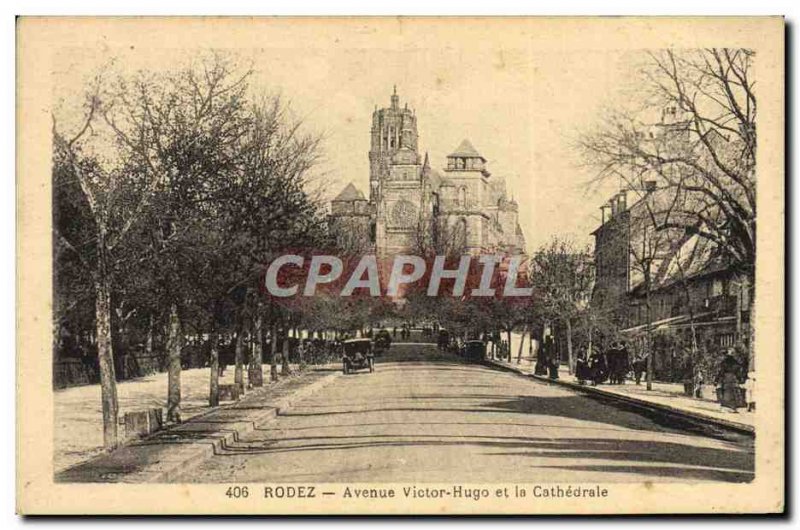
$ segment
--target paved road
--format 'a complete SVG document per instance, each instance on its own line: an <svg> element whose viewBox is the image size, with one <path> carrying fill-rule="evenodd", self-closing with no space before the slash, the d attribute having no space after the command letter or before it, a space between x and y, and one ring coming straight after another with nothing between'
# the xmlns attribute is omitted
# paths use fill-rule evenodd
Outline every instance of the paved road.
<svg viewBox="0 0 800 530"><path fill-rule="evenodd" d="M744 436L696 431L656 415L649 416L596 400L573 391L482 366L465 364L420 345L395 345L376 366L376 372L339 376L333 383L295 405L275 421L261 426L230 448L187 473L178 481L201 482L540 482L743 481L753 479L753 441Z"/></svg>

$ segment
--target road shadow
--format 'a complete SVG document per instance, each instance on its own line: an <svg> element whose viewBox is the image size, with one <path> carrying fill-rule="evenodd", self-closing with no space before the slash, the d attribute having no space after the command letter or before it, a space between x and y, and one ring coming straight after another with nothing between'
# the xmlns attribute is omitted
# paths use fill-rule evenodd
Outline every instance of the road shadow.
<svg viewBox="0 0 800 530"><path fill-rule="evenodd" d="M754 477L754 461L752 453L725 448L701 447L686 443L645 440L623 440L608 438L561 438L557 439L517 436L490 436L414 434L410 435L376 435L302 436L228 446L219 456L227 456L318 452L322 455L333 452L402 447L417 448L449 447L456 451L466 446L483 448L487 457L514 457L520 459L520 467L530 466L533 475L535 469L560 469L574 471L616 472L691 480L702 480L736 482L750 482ZM535 459L547 460L558 459L575 461L558 465L536 463ZM546 477L537 473L537 481L546 481ZM586 461L597 460L598 464L591 464ZM526 459L534 460L531 464Z"/></svg>
<svg viewBox="0 0 800 530"><path fill-rule="evenodd" d="M518 395L510 398L486 403L486 407L493 410L504 410L516 413L563 417L581 421L609 423L629 429L637 430L664 431L693 434L721 440L741 440L741 436L719 428L680 417L667 414L655 409L649 409L623 402L593 395L583 395L547 397Z"/></svg>
<svg viewBox="0 0 800 530"><path fill-rule="evenodd" d="M482 393L477 387L468 393L416 393L406 396L390 396L381 400L347 399L321 402L307 401L303 406L280 414L289 417L356 416L375 413L404 412L450 412L484 414L516 414L534 416L548 416L583 422L600 423L638 431L665 432L698 435L724 441L747 442L747 438L713 426L666 414L654 409L646 409L622 402L609 402L603 397L578 394L558 395L558 396L506 394L501 393L502 387L495 386ZM391 386L381 386L384 392L390 390Z"/></svg>

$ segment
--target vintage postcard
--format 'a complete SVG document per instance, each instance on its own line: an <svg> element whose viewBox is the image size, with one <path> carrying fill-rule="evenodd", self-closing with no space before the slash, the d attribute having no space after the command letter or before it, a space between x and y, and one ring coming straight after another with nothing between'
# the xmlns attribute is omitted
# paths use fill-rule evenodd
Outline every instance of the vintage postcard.
<svg viewBox="0 0 800 530"><path fill-rule="evenodd" d="M17 21L17 203L18 207L17 510L24 514L587 514L780 513L784 508L784 19L780 18L22 18Z"/></svg>

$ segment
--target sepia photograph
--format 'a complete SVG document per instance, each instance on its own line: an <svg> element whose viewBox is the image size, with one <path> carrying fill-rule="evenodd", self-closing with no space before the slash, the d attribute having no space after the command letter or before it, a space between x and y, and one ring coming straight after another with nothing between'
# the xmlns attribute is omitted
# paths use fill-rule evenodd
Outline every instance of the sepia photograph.
<svg viewBox="0 0 800 530"><path fill-rule="evenodd" d="M779 17L725 18L22 18L17 21L18 217L17 510L28 514L467 514L778 513L784 509L784 20Z"/></svg>

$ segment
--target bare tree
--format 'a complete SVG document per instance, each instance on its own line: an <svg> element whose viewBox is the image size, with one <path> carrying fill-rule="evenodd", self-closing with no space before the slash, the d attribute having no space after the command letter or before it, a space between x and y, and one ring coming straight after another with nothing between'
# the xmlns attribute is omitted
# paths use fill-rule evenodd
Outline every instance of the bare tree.
<svg viewBox="0 0 800 530"><path fill-rule="evenodd" d="M732 267L746 279L750 290L754 287L756 239L756 121L757 109L752 72L754 52L742 49L707 49L676 52L672 50L649 53L642 69L644 91L648 97L638 109L615 109L600 127L583 135L579 143L587 162L597 169L599 180L622 181L627 188L642 190L655 185L671 198L667 208L656 212L653 230L695 234L712 242ZM750 315L753 320L754 297L750 295ZM751 361L753 340L751 327L750 337Z"/></svg>
<svg viewBox="0 0 800 530"><path fill-rule="evenodd" d="M444 214L422 212L412 233L412 248L417 255L429 257L439 255L449 258L454 258L463 254L466 248L466 230L464 225L457 217Z"/></svg>
<svg viewBox="0 0 800 530"><path fill-rule="evenodd" d="M532 255L529 273L535 296L534 310L547 320L557 320L564 324L566 333L569 371L573 373L575 364L573 342L573 321L587 305L593 281L593 271L589 249L580 249L573 242L556 237Z"/></svg>
<svg viewBox="0 0 800 530"><path fill-rule="evenodd" d="M130 155L116 150L113 131L109 134L107 117L113 106L113 99L107 90L106 80L99 74L88 87L79 108L72 111L83 115L79 127L68 132L53 115L54 168L60 165L68 169L69 176L76 180L90 213L94 239L92 247L76 246L61 233L56 233L56 246L68 249L77 256L92 279L94 291L95 321L102 401L104 444L108 448L118 444L118 405L112 335L112 299L114 257L136 223L142 220L163 177L161 173L140 173Z"/></svg>

